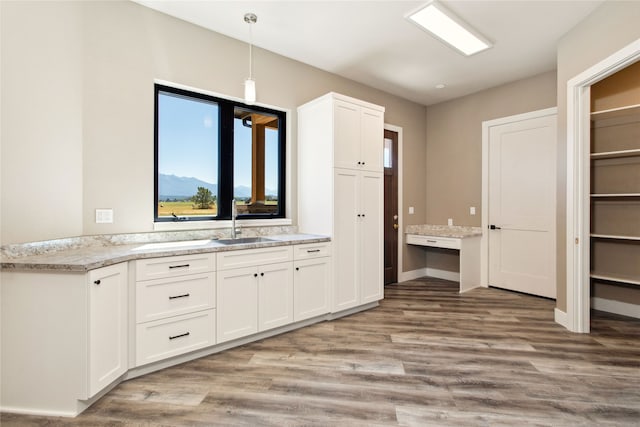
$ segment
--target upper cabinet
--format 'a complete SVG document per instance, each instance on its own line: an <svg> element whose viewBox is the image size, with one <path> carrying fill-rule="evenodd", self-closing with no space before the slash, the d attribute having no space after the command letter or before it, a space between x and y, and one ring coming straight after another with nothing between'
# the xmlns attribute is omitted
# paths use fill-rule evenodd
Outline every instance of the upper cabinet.
<svg viewBox="0 0 640 427"><path fill-rule="evenodd" d="M382 145L384 140L379 136L383 134L383 112L377 107L352 99L348 101L337 97L334 93L333 119L335 135L334 145L335 149L334 167L380 172L383 170Z"/></svg>

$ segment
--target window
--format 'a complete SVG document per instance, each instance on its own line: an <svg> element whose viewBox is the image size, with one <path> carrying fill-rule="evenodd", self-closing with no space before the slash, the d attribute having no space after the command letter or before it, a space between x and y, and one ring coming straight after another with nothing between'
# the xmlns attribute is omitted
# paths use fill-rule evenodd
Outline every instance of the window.
<svg viewBox="0 0 640 427"><path fill-rule="evenodd" d="M231 201L235 198L239 218L284 218L285 170L285 112L278 111L161 85L155 85L155 221L183 221L231 219Z"/></svg>

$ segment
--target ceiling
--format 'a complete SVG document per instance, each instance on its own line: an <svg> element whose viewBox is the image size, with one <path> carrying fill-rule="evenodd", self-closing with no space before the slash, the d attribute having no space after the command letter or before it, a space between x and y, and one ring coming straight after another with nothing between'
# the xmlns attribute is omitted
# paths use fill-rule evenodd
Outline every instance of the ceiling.
<svg viewBox="0 0 640 427"><path fill-rule="evenodd" d="M308 0L284 1L134 0L141 4L159 11L245 42L249 41L249 26L243 19L245 12L254 12L259 20L253 27L253 41L256 46L424 105L433 104L555 69L557 42L562 36L599 6L603 1L564 0L544 1L440 1L494 44L492 48L467 58L405 19L407 15L428 1L312 1ZM435 88L444 83L444 88Z"/></svg>

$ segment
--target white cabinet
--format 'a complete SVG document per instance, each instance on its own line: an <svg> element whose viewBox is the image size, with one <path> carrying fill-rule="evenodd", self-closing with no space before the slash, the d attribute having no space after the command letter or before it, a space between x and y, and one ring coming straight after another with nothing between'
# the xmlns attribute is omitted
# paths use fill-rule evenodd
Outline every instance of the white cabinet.
<svg viewBox="0 0 640 427"><path fill-rule="evenodd" d="M332 281L331 247L329 243L321 243L317 244L307 244L296 247L294 254L294 321L299 321L325 314L330 312L330 289Z"/></svg>
<svg viewBox="0 0 640 427"><path fill-rule="evenodd" d="M348 100L343 97L334 97L333 114L335 138L335 154L334 163L335 167L374 171L382 171L383 165L383 112L376 108L372 108L356 100Z"/></svg>
<svg viewBox="0 0 640 427"><path fill-rule="evenodd" d="M292 247L274 247L272 248L254 249L219 253L217 263L219 269L217 273L217 339L219 343L239 338L287 324L293 322L293 272L291 263L293 252Z"/></svg>
<svg viewBox="0 0 640 427"><path fill-rule="evenodd" d="M216 344L216 316L215 312L216 296L215 255L211 253L147 259L136 261L135 305L136 309L136 352L135 357L137 367L167 358L210 346Z"/></svg>
<svg viewBox="0 0 640 427"><path fill-rule="evenodd" d="M341 95L331 93L298 107L298 211L300 232L330 235L333 241L333 274L331 312L337 312L383 299L383 214L384 197L382 154L383 148L384 108L379 106Z"/></svg>
<svg viewBox="0 0 640 427"><path fill-rule="evenodd" d="M89 346L88 359L89 396L93 396L127 371L127 314L128 308L127 263L123 263L94 270L88 272L88 301L89 311L88 342Z"/></svg>
<svg viewBox="0 0 640 427"><path fill-rule="evenodd" d="M48 413L73 417L88 406L88 400L117 380L127 371L128 331L127 324L128 314L128 263L121 263L85 272L71 271L19 271L7 269L0 270L0 323L2 342L0 349L0 410L10 412Z"/></svg>
<svg viewBox="0 0 640 427"><path fill-rule="evenodd" d="M332 311L336 312L362 304L383 299L383 210L383 174L372 172L361 172L343 169L335 169L334 181L336 186L335 193L336 206L340 207L334 211L335 246L335 256L334 295Z"/></svg>

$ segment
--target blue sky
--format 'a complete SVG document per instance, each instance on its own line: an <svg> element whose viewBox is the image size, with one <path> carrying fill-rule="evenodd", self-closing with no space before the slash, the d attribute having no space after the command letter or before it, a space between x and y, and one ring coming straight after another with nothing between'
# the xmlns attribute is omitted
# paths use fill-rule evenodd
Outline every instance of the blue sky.
<svg viewBox="0 0 640 427"><path fill-rule="evenodd" d="M193 177L212 184L217 184L217 172L218 153L217 140L219 125L217 104L201 100L194 101L177 96L161 94L159 98L159 173L187 177ZM251 186L251 129L243 126L240 120L236 120L234 126L235 150L235 168L234 186ZM265 182L268 189L277 189L277 131L267 131L266 140L266 171Z"/></svg>

